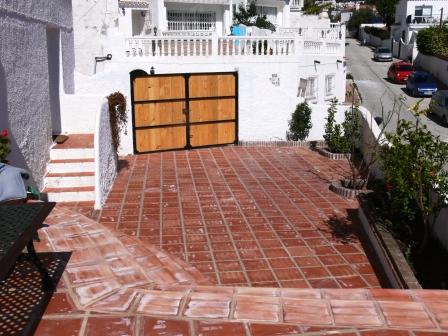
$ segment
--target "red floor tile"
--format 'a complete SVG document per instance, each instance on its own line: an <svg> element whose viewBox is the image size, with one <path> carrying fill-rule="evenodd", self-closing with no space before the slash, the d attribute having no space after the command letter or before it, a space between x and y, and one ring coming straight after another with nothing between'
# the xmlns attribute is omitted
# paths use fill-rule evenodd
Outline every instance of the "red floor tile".
<svg viewBox="0 0 448 336"><path fill-rule="evenodd" d="M143 241L156 245L169 252L182 258L224 285L239 284L249 286L259 286L264 283L275 283L276 287L286 286L359 287L379 287L379 283L361 246L356 228L358 224L345 217L349 210L356 207L356 203L341 198L328 190L328 180L339 178L348 168L346 161L329 160L310 150L302 148L223 147L188 151L178 151L126 157L127 168L120 170L111 192L101 213L91 211L93 203L74 203L70 207L99 218L111 228L116 228L130 235L141 237ZM346 236L340 238L340 232L347 232Z"/></svg>

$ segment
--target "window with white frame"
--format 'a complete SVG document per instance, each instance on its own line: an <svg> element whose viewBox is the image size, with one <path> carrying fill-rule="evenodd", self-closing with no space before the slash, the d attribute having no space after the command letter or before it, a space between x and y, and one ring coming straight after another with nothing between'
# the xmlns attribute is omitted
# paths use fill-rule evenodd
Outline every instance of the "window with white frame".
<svg viewBox="0 0 448 336"><path fill-rule="evenodd" d="M326 96L330 96L334 95L335 87L335 76L334 74L330 74L325 77L325 92Z"/></svg>
<svg viewBox="0 0 448 336"><path fill-rule="evenodd" d="M432 15L432 6L428 6L423 5L419 6L415 6L415 16L418 17L431 17Z"/></svg>
<svg viewBox="0 0 448 336"><path fill-rule="evenodd" d="M188 12L169 10L167 12L168 30L216 30L216 12Z"/></svg>
<svg viewBox="0 0 448 336"><path fill-rule="evenodd" d="M257 14L264 15L266 15L267 20L272 23L274 24L277 23L277 9L276 7L260 6L256 6L257 12Z"/></svg>
<svg viewBox="0 0 448 336"><path fill-rule="evenodd" d="M307 99L316 99L317 97L317 78L318 77L314 76L313 77L303 78L300 79L299 87L298 96Z"/></svg>

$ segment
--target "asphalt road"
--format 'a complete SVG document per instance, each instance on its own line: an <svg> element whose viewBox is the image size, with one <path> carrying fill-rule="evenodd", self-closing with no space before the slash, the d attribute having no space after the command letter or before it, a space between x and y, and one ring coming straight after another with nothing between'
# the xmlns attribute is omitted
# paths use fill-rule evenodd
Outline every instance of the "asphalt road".
<svg viewBox="0 0 448 336"><path fill-rule="evenodd" d="M373 48L366 46L361 46L358 40L352 39L347 39L346 54L348 66L348 73L352 74L360 92L363 106L370 110L374 117L379 116L385 119L389 113L393 110L395 103L397 107L390 123L384 127L386 132L394 132L398 119L404 119L416 122L417 118L407 109L417 102L419 98L410 97L405 90L405 85L395 84L387 79L387 72L391 62L377 62L373 61ZM443 140L448 141L448 127L444 127L442 122L430 114L429 119L426 115L420 117L421 122L427 125L428 129L434 134L440 136ZM427 108L431 98L425 98L421 104L421 108ZM400 99L404 100L402 104L399 103Z"/></svg>

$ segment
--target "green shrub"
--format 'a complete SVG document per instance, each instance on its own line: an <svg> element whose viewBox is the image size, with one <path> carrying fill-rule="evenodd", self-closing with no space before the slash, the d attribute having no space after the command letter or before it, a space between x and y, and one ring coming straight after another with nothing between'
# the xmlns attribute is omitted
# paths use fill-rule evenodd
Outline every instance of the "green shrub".
<svg viewBox="0 0 448 336"><path fill-rule="evenodd" d="M335 116L337 112L337 100L335 97L331 102L326 120L324 138L330 152L335 153L351 153L354 145L355 147L360 138L360 122L358 110L357 108L349 109L346 110L344 120L341 125L336 122Z"/></svg>
<svg viewBox="0 0 448 336"><path fill-rule="evenodd" d="M297 104L295 111L293 112L291 120L289 122L289 131L287 134L287 139L295 141L301 140L305 140L308 136L311 128L312 127L311 116L312 111L307 102Z"/></svg>
<svg viewBox="0 0 448 336"><path fill-rule="evenodd" d="M368 34L375 36L381 39L382 40L386 40L390 38L390 33L389 29L385 28L387 29L382 28L372 27L366 26L368 27L364 27L364 31Z"/></svg>
<svg viewBox="0 0 448 336"><path fill-rule="evenodd" d="M424 54L428 55L443 56L448 57L448 27L432 27L425 29L421 30L417 35L417 45L418 51Z"/></svg>
<svg viewBox="0 0 448 336"><path fill-rule="evenodd" d="M368 8L362 8L358 10L355 10L347 23L347 29L350 31L358 31L360 25L364 23L368 23L375 19L375 14L372 9Z"/></svg>

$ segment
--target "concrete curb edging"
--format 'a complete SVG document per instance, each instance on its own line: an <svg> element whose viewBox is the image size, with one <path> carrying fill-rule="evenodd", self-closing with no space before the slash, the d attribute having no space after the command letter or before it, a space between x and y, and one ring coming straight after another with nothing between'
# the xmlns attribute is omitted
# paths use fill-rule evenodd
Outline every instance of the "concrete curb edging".
<svg viewBox="0 0 448 336"><path fill-rule="evenodd" d="M350 153L333 153L324 148L317 148L317 151L322 155L330 159L335 160L343 160L352 158Z"/></svg>
<svg viewBox="0 0 448 336"><path fill-rule="evenodd" d="M396 241L391 234L386 229L382 228L380 223L371 215L371 209L362 198L359 198L360 206L358 209L358 214L365 232L374 249L380 263L383 272L386 276L391 288L398 289L422 289L422 288L415 276L405 257L401 251Z"/></svg>
<svg viewBox="0 0 448 336"><path fill-rule="evenodd" d="M330 184L330 185L329 189L335 193L345 198L353 199L357 197L358 195L368 193L372 191L370 190L356 189L347 188L343 186L342 187L341 181L335 181Z"/></svg>
<svg viewBox="0 0 448 336"><path fill-rule="evenodd" d="M302 147L311 148L320 147L324 145L324 140L314 141L300 141L280 140L276 140L272 141L268 140L267 141L263 140L239 140L237 146L254 147Z"/></svg>

